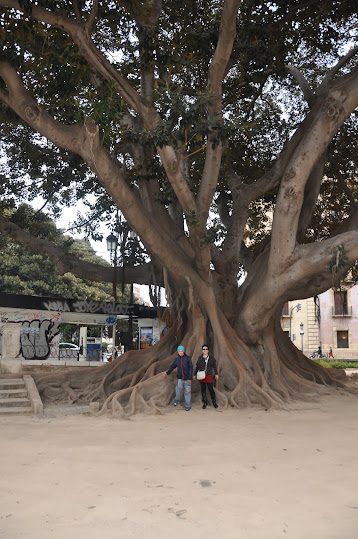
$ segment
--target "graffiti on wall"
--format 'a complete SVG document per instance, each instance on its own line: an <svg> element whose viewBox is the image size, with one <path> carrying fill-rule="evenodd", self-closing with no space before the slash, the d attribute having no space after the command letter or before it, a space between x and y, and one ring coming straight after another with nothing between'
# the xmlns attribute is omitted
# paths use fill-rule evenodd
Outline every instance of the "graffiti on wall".
<svg viewBox="0 0 358 539"><path fill-rule="evenodd" d="M0 293L0 318L2 309L10 308L13 313L19 311L35 312L39 311L41 319L41 311L46 311L50 314L44 317L52 319L54 312L65 314L70 313L114 316L119 315L130 315L142 318L156 318L158 312L155 308L144 305L100 301L96 301L92 299L82 300L67 298L57 298L30 296Z"/></svg>
<svg viewBox="0 0 358 539"><path fill-rule="evenodd" d="M65 312L88 313L118 314L126 315L127 314L134 310L134 305L126 304L102 302L91 300L78 300L74 301L68 300L54 299L43 302L43 309L52 311Z"/></svg>
<svg viewBox="0 0 358 539"><path fill-rule="evenodd" d="M43 321L49 319L54 322L59 321L61 317L60 313L52 313L32 311L18 310L10 313L7 311L0 311L0 326L5 323L13 323L26 321L31 320L36 320Z"/></svg>
<svg viewBox="0 0 358 539"><path fill-rule="evenodd" d="M20 339L18 351L18 355L22 355L23 359L34 360L44 360L53 355L58 356L57 352L52 349L52 343L55 336L59 334L60 321L47 319L22 320L22 321L1 318L1 322L6 323L12 323L20 326ZM0 352L2 347L1 323L0 326Z"/></svg>
<svg viewBox="0 0 358 539"><path fill-rule="evenodd" d="M89 323L99 325L115 325L117 321L117 315L130 315L140 318L154 318L158 315L155 308L137 304L129 304L88 300L77 300L73 299L42 297L0 293L0 355L2 348L2 325L8 323L21 325L20 339L16 347L16 357L20 355L26 359L34 359L41 360L53 357L59 357L58 338L54 339L59 333L59 323ZM60 353L68 353L63 349ZM72 352L71 359L74 357Z"/></svg>
<svg viewBox="0 0 358 539"><path fill-rule="evenodd" d="M59 334L59 321L54 322L50 320L32 320L22 322L22 326L20 330L20 352L25 359L34 359L43 360L48 358L51 352L51 343L54 337Z"/></svg>

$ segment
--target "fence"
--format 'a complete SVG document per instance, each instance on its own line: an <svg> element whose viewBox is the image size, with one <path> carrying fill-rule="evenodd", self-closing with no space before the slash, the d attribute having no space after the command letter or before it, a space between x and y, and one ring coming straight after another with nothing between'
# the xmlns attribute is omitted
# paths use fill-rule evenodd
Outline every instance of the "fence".
<svg viewBox="0 0 358 539"><path fill-rule="evenodd" d="M88 346L87 349L84 349L82 355L78 349L64 348L60 348L57 346L53 346L46 344L39 344L25 343L27 344L22 344L20 354L25 360L47 360L47 359L63 361L101 361L102 357L100 345L93 347L97 345Z"/></svg>

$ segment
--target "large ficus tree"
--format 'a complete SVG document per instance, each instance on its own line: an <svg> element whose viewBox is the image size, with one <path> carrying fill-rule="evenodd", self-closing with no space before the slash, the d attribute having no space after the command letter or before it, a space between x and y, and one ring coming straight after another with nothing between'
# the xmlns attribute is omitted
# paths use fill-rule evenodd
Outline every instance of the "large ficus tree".
<svg viewBox="0 0 358 539"><path fill-rule="evenodd" d="M138 410L153 411L171 400L174 383L162 375L180 342L195 360L204 342L208 342L219 363L220 378L216 389L219 405L237 407L252 403L280 408L290 399L342 384L294 347L281 330L279 320L284 302L317 295L341 280L353 266L358 256L355 113L358 102L358 75L354 37L357 20L353 1L177 0L60 1L0 0L1 14L2 61L0 65L3 149L7 162L2 175L3 210L0 231L36 251L46 253L62 272L69 271L93 280L113 280L113 270L83 263L49 242L23 232L20 226L4 218L6 207L40 194L56 212L60 205L92 193L96 201L91 210L91 222L82 223L87 232L117 207L146 249L149 261L126 270L126 281L165 285L170 308L167 313L170 330L158 345L144 351L132 351L103 368L41 378L37 383L45 398L100 401L115 412L128 415Z"/></svg>

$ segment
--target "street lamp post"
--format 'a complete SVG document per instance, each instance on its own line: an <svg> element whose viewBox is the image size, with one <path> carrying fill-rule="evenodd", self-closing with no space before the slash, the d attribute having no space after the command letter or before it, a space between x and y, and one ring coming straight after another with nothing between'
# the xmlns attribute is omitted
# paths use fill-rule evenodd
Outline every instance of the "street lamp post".
<svg viewBox="0 0 358 539"><path fill-rule="evenodd" d="M300 325L301 344L301 350L303 354L303 343L304 329L304 325L302 322Z"/></svg>
<svg viewBox="0 0 358 539"><path fill-rule="evenodd" d="M117 271L117 253L118 239L114 234L110 234L106 239L107 246L107 250L110 252L114 268L113 287L113 291L114 303L118 302L117 301L117 279L116 275ZM116 359L115 358L116 330L117 324L114 324L113 327L112 339L113 341L112 360Z"/></svg>
<svg viewBox="0 0 358 539"><path fill-rule="evenodd" d="M129 312L128 329L128 333L129 349L133 349L133 316L132 307ZM130 291L129 302L132 306L133 302L133 298L134 292L133 288L133 284L131 281L130 286ZM133 231L129 231L129 239L132 243L137 237L136 233Z"/></svg>
<svg viewBox="0 0 358 539"><path fill-rule="evenodd" d="M295 306L291 307L290 311L289 320L289 338L292 340L291 324L292 320L292 314L295 308L296 309L298 313L301 309L301 304L299 303L298 302Z"/></svg>
<svg viewBox="0 0 358 539"><path fill-rule="evenodd" d="M133 240L135 240L137 236L134 232L130 230L126 222L122 220L121 216L117 215L116 234L117 235L111 234L106 238L107 244L107 250L111 252L111 255L114 266L113 293L115 302L117 301L116 283L118 262L121 267L122 274L122 296L124 294L126 280L125 271L126 267L133 257L127 252L131 253L133 249ZM132 347L133 333L133 321L132 308L129 312L128 329L128 341L127 346L130 350ZM133 304L133 283L130 283L130 292L129 303ZM117 253L119 247L119 261L117 260Z"/></svg>
<svg viewBox="0 0 358 539"><path fill-rule="evenodd" d="M106 239L107 246L107 250L110 252L112 261L114 267L113 288L113 293L115 303L117 301L116 280L117 258L117 251L118 241L117 237L113 234L110 234Z"/></svg>

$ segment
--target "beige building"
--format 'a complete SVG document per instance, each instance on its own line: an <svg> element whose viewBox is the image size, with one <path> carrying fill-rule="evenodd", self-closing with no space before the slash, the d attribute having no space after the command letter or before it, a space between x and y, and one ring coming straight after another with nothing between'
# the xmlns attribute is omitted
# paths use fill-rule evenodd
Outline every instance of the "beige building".
<svg viewBox="0 0 358 539"><path fill-rule="evenodd" d="M284 306L281 319L281 324L283 329L299 349L303 350L304 354L308 356L321 346L323 354L329 354L330 347L336 359L358 360L358 284L350 288L343 288L339 292L331 289L316 297L303 300L291 301Z"/></svg>

